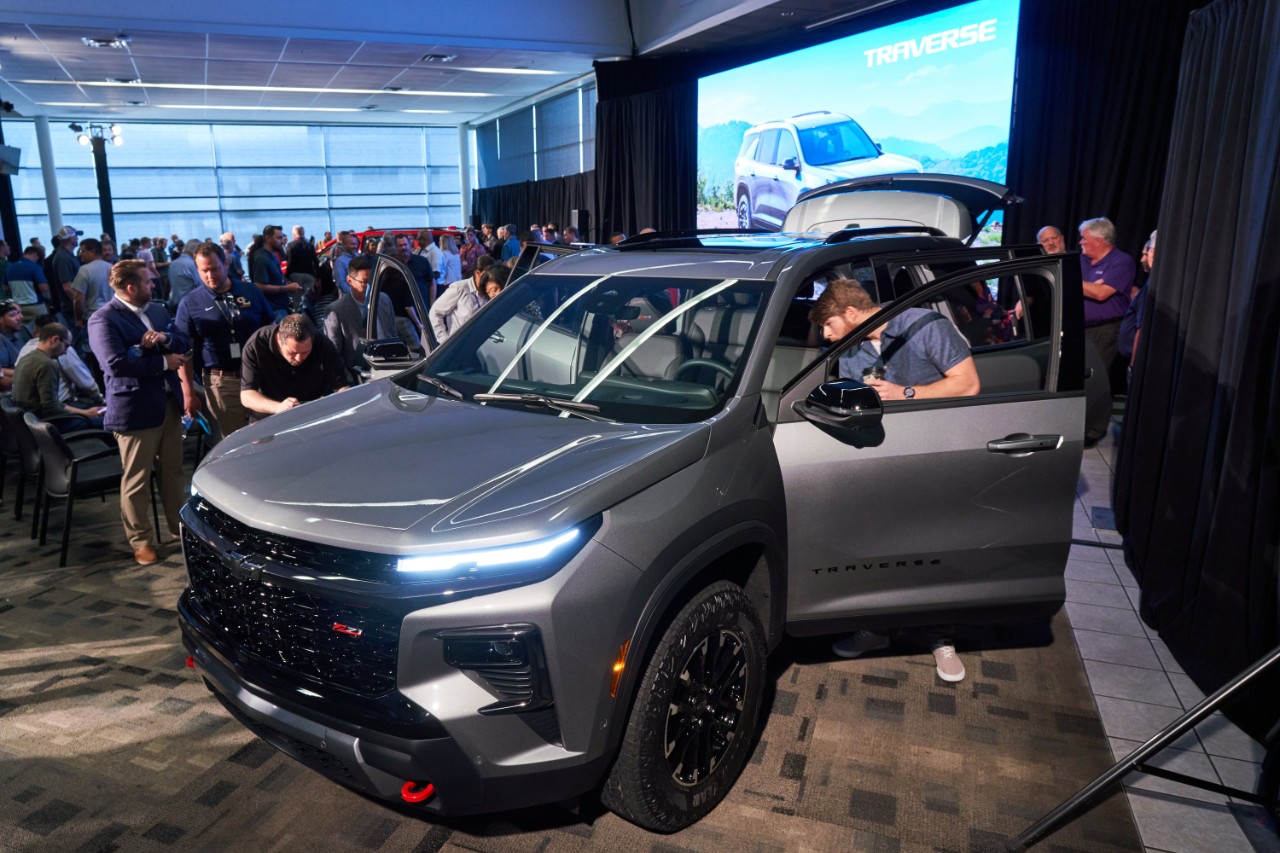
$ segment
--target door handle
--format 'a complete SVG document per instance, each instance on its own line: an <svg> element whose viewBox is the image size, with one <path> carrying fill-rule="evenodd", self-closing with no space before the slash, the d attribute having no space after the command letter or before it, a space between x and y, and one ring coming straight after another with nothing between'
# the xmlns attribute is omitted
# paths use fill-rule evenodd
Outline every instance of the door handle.
<svg viewBox="0 0 1280 853"><path fill-rule="evenodd" d="M491 341L496 344L501 344L505 342L505 336L499 331L495 331L490 337Z"/></svg>
<svg viewBox="0 0 1280 853"><path fill-rule="evenodd" d="M989 452L1006 454L1014 456L1025 456L1035 452L1058 449L1063 444L1063 435L1031 435L1024 433L1016 433L1002 439L992 440L987 443L987 448Z"/></svg>

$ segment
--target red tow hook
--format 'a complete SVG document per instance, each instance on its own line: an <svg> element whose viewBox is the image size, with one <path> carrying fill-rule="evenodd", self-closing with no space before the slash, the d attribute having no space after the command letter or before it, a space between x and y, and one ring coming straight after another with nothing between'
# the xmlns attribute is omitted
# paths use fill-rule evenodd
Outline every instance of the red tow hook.
<svg viewBox="0 0 1280 853"><path fill-rule="evenodd" d="M187 668L194 668L195 666L194 660L193 656L188 656L186 663Z"/></svg>
<svg viewBox="0 0 1280 853"><path fill-rule="evenodd" d="M430 782L422 783L426 786L419 790L414 790L419 783L411 780L406 782L401 789L401 795L403 800L409 803L420 803L430 798L434 795L435 791L434 785Z"/></svg>

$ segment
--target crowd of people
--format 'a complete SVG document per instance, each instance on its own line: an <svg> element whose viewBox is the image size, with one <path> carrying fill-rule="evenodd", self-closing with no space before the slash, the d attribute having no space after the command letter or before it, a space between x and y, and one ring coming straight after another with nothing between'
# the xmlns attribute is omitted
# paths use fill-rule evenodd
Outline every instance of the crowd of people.
<svg viewBox="0 0 1280 853"><path fill-rule="evenodd" d="M325 234L319 243L295 225L288 240L282 227L268 224L244 251L231 232L214 239L136 238L120 246L108 235L90 239L69 225L53 234L51 252L35 237L14 260L9 245L0 240L0 394L9 394L17 406L65 432L96 428L112 432L122 460L121 513L126 535L139 565L157 561L162 537L147 513L153 471L169 534L176 538L181 497L182 436L194 421L203 425L214 442L253 422L345 388L359 379L371 310L376 339L399 338L414 352L427 353L503 290L517 258L527 244L578 242L580 235L551 223L520 233L514 225L459 229ZM369 307L370 285L380 254L400 262L381 266L378 305Z"/></svg>

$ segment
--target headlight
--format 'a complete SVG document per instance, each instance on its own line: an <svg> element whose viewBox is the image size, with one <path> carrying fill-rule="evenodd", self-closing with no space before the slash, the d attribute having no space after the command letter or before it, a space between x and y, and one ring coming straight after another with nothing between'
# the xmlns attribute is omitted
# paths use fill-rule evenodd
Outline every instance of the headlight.
<svg viewBox="0 0 1280 853"><path fill-rule="evenodd" d="M578 544L588 538L581 528L572 528L553 537L520 544L479 550L453 552L431 555L399 558L398 572L455 576L488 571L504 573L554 564L557 568L576 552Z"/></svg>

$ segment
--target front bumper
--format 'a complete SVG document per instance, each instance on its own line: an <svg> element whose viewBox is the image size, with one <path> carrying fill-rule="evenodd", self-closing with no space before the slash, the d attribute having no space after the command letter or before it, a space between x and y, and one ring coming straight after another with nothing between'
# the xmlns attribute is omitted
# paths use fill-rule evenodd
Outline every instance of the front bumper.
<svg viewBox="0 0 1280 853"><path fill-rule="evenodd" d="M330 778L373 797L399 802L405 782L432 783L437 794L416 807L424 811L452 815L502 810L567 799L596 786L610 765L606 720L615 707L607 689L614 651L627 636L626 623L580 618L637 593L635 569L606 548L587 546L553 577L534 583L457 597L422 594L405 585L308 570L305 563L320 558L298 540L266 540L249 531L211 524L189 505L184 510L184 549L192 584L177 606L185 644L205 684L236 718L275 747ZM446 637L520 624L538 627L540 652L549 665L540 671L544 702L518 708L519 680L481 668L465 670L445 659Z"/></svg>
<svg viewBox="0 0 1280 853"><path fill-rule="evenodd" d="M452 737L391 734L332 717L302 706L276 691L249 682L204 638L180 604L180 619L184 644L207 687L237 720L277 749L336 782L376 798L402 803L401 789L408 781L433 783L436 795L415 807L427 813L458 815L498 811L572 798L596 786L608 767L607 755L578 765L485 778L483 760L472 760ZM439 730L437 723L425 728Z"/></svg>

